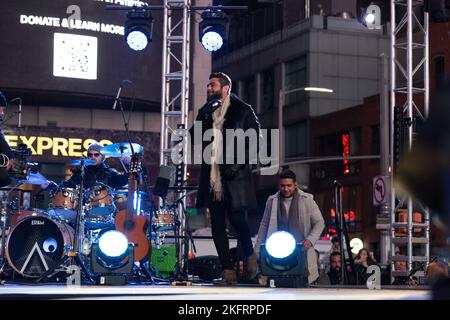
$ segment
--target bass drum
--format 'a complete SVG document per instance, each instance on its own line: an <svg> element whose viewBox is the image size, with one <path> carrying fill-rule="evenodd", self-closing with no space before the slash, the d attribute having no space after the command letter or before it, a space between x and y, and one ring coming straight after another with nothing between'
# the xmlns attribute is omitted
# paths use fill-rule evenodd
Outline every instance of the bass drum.
<svg viewBox="0 0 450 320"><path fill-rule="evenodd" d="M62 259L73 246L73 228L66 223L61 221L52 219L45 215L38 213L33 214L20 220L17 224L11 231L7 239L6 246L6 257L11 267L19 274L25 277L32 278L38 278L44 275L46 272L54 270L59 267Z"/></svg>

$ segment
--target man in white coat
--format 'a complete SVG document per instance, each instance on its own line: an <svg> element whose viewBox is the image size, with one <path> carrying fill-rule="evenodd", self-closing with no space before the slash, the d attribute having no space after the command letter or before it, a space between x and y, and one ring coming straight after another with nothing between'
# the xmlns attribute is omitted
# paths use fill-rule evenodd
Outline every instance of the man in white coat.
<svg viewBox="0 0 450 320"><path fill-rule="evenodd" d="M308 283L313 283L319 276L317 261L317 256L314 249L314 245L319 238L325 226L323 217L311 194L301 191L298 187L295 173L290 170L285 170L280 174L279 185L279 190L276 194L269 196L266 204L264 213L258 233L254 251L259 255L259 251L261 246L272 233L283 230L292 234L298 243L302 243L306 251L308 272Z"/></svg>

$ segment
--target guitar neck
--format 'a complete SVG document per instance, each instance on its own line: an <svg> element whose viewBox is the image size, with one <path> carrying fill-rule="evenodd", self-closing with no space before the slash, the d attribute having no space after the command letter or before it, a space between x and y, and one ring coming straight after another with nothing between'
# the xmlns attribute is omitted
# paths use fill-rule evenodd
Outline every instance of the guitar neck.
<svg viewBox="0 0 450 320"><path fill-rule="evenodd" d="M134 205L134 200L135 192L138 188L137 184L137 180L134 172L130 172L130 175L128 181L128 191L127 212L127 220L132 219L135 210Z"/></svg>

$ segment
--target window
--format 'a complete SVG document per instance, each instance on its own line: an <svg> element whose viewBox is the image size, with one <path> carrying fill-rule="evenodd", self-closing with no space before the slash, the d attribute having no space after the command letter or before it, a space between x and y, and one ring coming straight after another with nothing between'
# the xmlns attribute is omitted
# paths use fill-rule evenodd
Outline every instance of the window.
<svg viewBox="0 0 450 320"><path fill-rule="evenodd" d="M248 10L243 10L230 13L230 24L228 45L223 47L220 52L214 53L219 55L229 53L242 47L252 42L263 38L281 29L283 24L283 5L281 1L276 1L264 3L264 2L251 1L251 3L242 0L240 5L247 5L249 6ZM225 5L227 4L221 3L219 5ZM232 5L236 5L235 1Z"/></svg>
<svg viewBox="0 0 450 320"><path fill-rule="evenodd" d="M274 108L274 70L275 69L271 68L261 73L261 105L260 110L262 111L269 110Z"/></svg>
<svg viewBox="0 0 450 320"><path fill-rule="evenodd" d="M256 106L256 81L255 77L251 76L241 81L242 87L241 89L242 95L241 99L255 108Z"/></svg>
<svg viewBox="0 0 450 320"><path fill-rule="evenodd" d="M307 138L308 140L307 131L307 127L306 122L302 122L295 125L285 127L285 157L292 157L307 156Z"/></svg>
<svg viewBox="0 0 450 320"><path fill-rule="evenodd" d="M307 59L306 55L286 63L285 66L285 90L290 90L298 88L302 88L307 86ZM306 93L303 91L298 91L286 95L284 101L286 105L294 104L303 101L306 97Z"/></svg>

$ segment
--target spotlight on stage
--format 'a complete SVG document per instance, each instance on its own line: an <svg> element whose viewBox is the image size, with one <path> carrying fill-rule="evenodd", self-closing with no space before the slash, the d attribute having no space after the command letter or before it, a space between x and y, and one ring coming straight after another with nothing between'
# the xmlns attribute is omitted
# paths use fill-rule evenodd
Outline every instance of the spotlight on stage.
<svg viewBox="0 0 450 320"><path fill-rule="evenodd" d="M260 249L260 268L262 275L267 277L267 285L271 287L306 287L308 283L307 278L307 271L306 254L302 244L296 242L293 236L289 233L285 231L278 231L270 235Z"/></svg>
<svg viewBox="0 0 450 320"><path fill-rule="evenodd" d="M126 284L127 280L126 275L131 273L134 265L134 250L133 245L128 243L128 239L123 233L113 230L109 230L100 235L98 241L92 245L91 260L92 271L98 275L97 280L97 284L119 284L121 285Z"/></svg>
<svg viewBox="0 0 450 320"><path fill-rule="evenodd" d="M227 38L229 25L227 16L223 11L219 10L214 10L210 9L204 11L201 16L203 20L199 23L199 38L201 42L205 49L209 51L217 51L222 47L224 42Z"/></svg>
<svg viewBox="0 0 450 320"><path fill-rule="evenodd" d="M136 7L129 11L127 15L127 20L125 24L125 38L128 45L132 50L139 51L143 50L147 47L148 43L152 41L153 18L150 11L143 8Z"/></svg>

